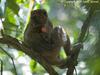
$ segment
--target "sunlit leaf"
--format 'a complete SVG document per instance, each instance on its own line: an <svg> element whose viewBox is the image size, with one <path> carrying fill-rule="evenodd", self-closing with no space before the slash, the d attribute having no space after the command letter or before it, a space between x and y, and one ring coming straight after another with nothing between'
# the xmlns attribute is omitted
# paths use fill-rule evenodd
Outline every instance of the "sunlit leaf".
<svg viewBox="0 0 100 75"><path fill-rule="evenodd" d="M37 3L35 7L33 8L35 9L39 9L41 7L40 4Z"/></svg>
<svg viewBox="0 0 100 75"><path fill-rule="evenodd" d="M31 60L30 63L30 68L32 72L33 72L36 67L37 63L33 60Z"/></svg>
<svg viewBox="0 0 100 75"><path fill-rule="evenodd" d="M21 3L25 2L23 1L25 0L16 0L16 2Z"/></svg>
<svg viewBox="0 0 100 75"><path fill-rule="evenodd" d="M11 33L13 33L13 35L15 35L17 27L18 26L14 24L8 21L10 20L6 19L5 20L3 23L3 25L5 32L6 33L12 35Z"/></svg>
<svg viewBox="0 0 100 75"><path fill-rule="evenodd" d="M15 0L7 0L7 6L16 14L18 14L19 9L20 9L18 5Z"/></svg>
<svg viewBox="0 0 100 75"><path fill-rule="evenodd" d="M15 16L13 12L10 10L12 9L6 8L6 12L5 15L6 19L10 20L8 21L14 24L16 24L16 21L14 16Z"/></svg>
<svg viewBox="0 0 100 75"><path fill-rule="evenodd" d="M23 56L25 54L21 51L18 52L18 57Z"/></svg>

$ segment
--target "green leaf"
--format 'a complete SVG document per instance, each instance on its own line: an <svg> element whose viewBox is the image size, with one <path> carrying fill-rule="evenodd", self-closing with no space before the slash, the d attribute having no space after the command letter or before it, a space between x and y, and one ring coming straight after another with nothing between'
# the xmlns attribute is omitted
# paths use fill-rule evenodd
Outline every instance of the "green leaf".
<svg viewBox="0 0 100 75"><path fill-rule="evenodd" d="M23 3L25 1L23 0L15 0L19 3Z"/></svg>
<svg viewBox="0 0 100 75"><path fill-rule="evenodd" d="M35 7L33 8L35 9L39 9L41 7L40 4L37 3Z"/></svg>
<svg viewBox="0 0 100 75"><path fill-rule="evenodd" d="M30 63L30 68L32 72L33 72L37 65L37 63L33 60L31 60Z"/></svg>
<svg viewBox="0 0 100 75"><path fill-rule="evenodd" d="M18 57L20 57L24 55L25 54L21 51L18 52Z"/></svg>
<svg viewBox="0 0 100 75"><path fill-rule="evenodd" d="M16 0L7 0L7 6L16 14L18 14L19 9L20 9L17 3L16 4Z"/></svg>
<svg viewBox="0 0 100 75"><path fill-rule="evenodd" d="M10 8L6 8L5 17L7 20L10 20L8 21L14 24L16 24L16 20L14 16L15 16L11 9Z"/></svg>
<svg viewBox="0 0 100 75"><path fill-rule="evenodd" d="M15 35L16 33L17 25L13 24L14 23L8 22L10 21L6 18L4 22L3 23L5 33L12 35Z"/></svg>

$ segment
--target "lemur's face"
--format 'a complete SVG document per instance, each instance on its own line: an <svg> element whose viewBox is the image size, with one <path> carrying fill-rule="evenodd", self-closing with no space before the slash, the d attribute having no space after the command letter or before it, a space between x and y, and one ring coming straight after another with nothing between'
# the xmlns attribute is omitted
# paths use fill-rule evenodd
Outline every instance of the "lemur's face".
<svg viewBox="0 0 100 75"><path fill-rule="evenodd" d="M47 14L46 10L42 9L38 9L31 12L31 21L34 21L35 25L44 25L46 22L48 17Z"/></svg>

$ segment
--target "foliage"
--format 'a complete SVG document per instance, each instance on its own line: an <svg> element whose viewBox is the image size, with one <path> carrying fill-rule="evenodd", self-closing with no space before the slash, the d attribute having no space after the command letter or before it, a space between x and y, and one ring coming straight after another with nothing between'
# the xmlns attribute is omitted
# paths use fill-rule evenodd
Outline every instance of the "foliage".
<svg viewBox="0 0 100 75"><path fill-rule="evenodd" d="M54 26L59 25L63 26L68 34L69 34L72 44L74 44L77 40L78 36L80 32L81 27L87 16L86 17L88 10L89 12L90 7L94 7L96 11L95 12L92 19L91 19L89 31L87 34L84 44L84 48L80 53L79 59L78 59L80 63L82 62L86 65L84 67L82 63L76 67L78 71L78 75L99 75L100 73L100 67L99 69L100 61L100 23L100 4L99 0L97 0L99 2L91 3L92 2L96 0L86 0L88 2L86 2L83 0L79 2L78 1L70 0L73 2L69 4L67 0L43 0L43 2L41 3L37 2L39 1L37 0L36 1L34 4L33 9L41 8L45 8L47 11L50 19L54 25ZM0 0L0 20L2 20L4 31L4 33L12 36L20 40L23 40L23 32L26 26L29 15L28 14L30 10L30 0ZM31 71L33 74L37 74L39 72L43 74L44 73L46 73L44 69L40 69L41 67L41 66L32 60L22 52L19 52L9 46L0 44L1 48L2 47L13 57L16 64L18 74L21 75L31 75ZM12 63L9 57L0 49L0 59L5 62L4 65L4 72L8 71L14 74L14 67L13 69ZM29 66L30 64L30 66L32 70L30 70ZM25 67L29 69L25 70ZM62 53L61 55L63 56L64 54ZM1 24L0 22L0 26L1 28ZM65 71L66 70L62 71L65 72ZM30 72L27 72L28 71Z"/></svg>

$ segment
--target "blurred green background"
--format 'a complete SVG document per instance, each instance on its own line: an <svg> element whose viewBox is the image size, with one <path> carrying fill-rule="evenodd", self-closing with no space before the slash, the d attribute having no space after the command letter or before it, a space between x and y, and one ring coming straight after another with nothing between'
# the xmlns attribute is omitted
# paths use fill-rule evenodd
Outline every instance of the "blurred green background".
<svg viewBox="0 0 100 75"><path fill-rule="evenodd" d="M87 16L88 10L89 12L89 7L91 6L95 7L96 10L94 14L93 13L93 18L91 19L90 28L88 29L87 36L84 42L84 48L82 49L78 58L78 65L76 66L77 74L78 75L100 75L100 4L99 0L79 0L81 1L73 0L69 0L71 1L65 0L38 0L34 1L33 9L42 8L47 10L49 18L52 22L54 26L56 26L61 25L65 30L68 34L71 40L71 43L74 44L77 40L79 34L83 23L85 20ZM33 0L0 0L0 29L2 29L3 27L5 34L6 34L10 35L20 40L23 40L23 33L28 21L29 14L28 14L30 10L29 7L31 4L29 2ZM0 45L0 60L2 60L4 69L3 71L3 75L15 75L14 68L11 60L3 50L3 49L9 53L13 58L15 63L18 75L48 75L48 74L44 69L44 68L29 57L22 52L20 50L19 52L15 49L7 45L1 44ZM55 67L55 68L60 75L65 75L66 70L64 69L59 69ZM65 57L63 50L62 48L61 56L64 57ZM1 33L0 35L1 37Z"/></svg>

